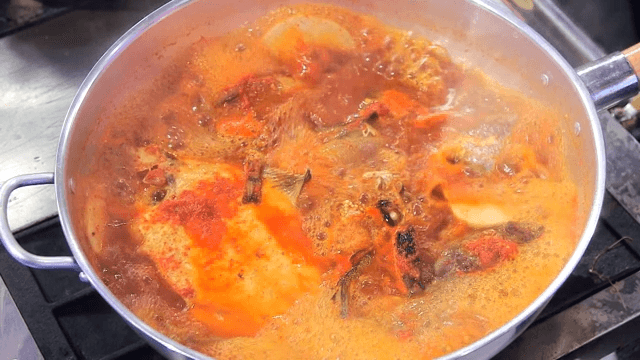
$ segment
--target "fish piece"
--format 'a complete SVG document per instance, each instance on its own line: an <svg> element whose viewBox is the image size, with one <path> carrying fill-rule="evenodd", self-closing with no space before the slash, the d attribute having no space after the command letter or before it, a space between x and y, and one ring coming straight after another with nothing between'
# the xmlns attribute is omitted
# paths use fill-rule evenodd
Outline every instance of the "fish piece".
<svg viewBox="0 0 640 360"><path fill-rule="evenodd" d="M340 296L341 309L340 314L343 319L348 317L349 305L348 306L349 294L349 286L355 279L359 277L363 269L371 265L375 252L372 250L360 250L351 257L352 268L343 275L339 280L337 284L338 290L331 299L335 301L335 300L339 292Z"/></svg>
<svg viewBox="0 0 640 360"><path fill-rule="evenodd" d="M159 187L161 187L167 184L167 182L164 170L160 168L156 168L147 172L147 173L142 181L143 183Z"/></svg>
<svg viewBox="0 0 640 360"><path fill-rule="evenodd" d="M398 206L390 201L386 200L381 200L375 205L380 211L386 224L392 227L396 226L402 221L403 217L402 213Z"/></svg>
<svg viewBox="0 0 640 360"><path fill-rule="evenodd" d="M477 257L481 268L486 269L494 266L501 262L515 258L518 253L518 248L516 243L497 236L484 236L465 244L464 243L464 248L470 253Z"/></svg>
<svg viewBox="0 0 640 360"><path fill-rule="evenodd" d="M302 295L317 292L321 281L322 268L319 259L314 257L310 241L302 230L301 220L295 208L281 191L268 186L261 189L261 203L250 206L239 206L245 185L242 168L228 165L189 162L182 172L176 174L175 197L166 198L156 205L142 205L138 216L130 226L140 235L141 243L138 251L151 259L170 287L185 300L193 317L207 325L214 335L223 337L242 336L253 336L270 318L285 313Z"/></svg>
<svg viewBox="0 0 640 360"><path fill-rule="evenodd" d="M270 167L263 170L263 177L271 182L273 187L278 189L285 193L294 204L296 203L299 196L305 183L311 180L312 176L309 168L302 174L297 174L279 169Z"/></svg>
<svg viewBox="0 0 640 360"><path fill-rule="evenodd" d="M479 270L480 266L478 258L469 253L469 252L459 248L453 248L444 251L434 265L434 273L436 277L440 278L448 275L455 271L468 272Z"/></svg>
<svg viewBox="0 0 640 360"><path fill-rule="evenodd" d="M527 243L540 237L544 233L545 229L543 225L533 223L523 222L516 222L510 221L505 224L499 231L505 236L518 242L523 243Z"/></svg>
<svg viewBox="0 0 640 360"><path fill-rule="evenodd" d="M431 283L435 278L434 263L432 258L420 248L417 239L416 232L413 226L409 226L403 231L397 231L394 245L395 251L395 266L401 274L403 282L410 296L424 291L427 285Z"/></svg>
<svg viewBox="0 0 640 360"><path fill-rule="evenodd" d="M252 203L259 204L261 200L262 192L262 177L263 165L261 161L255 160L249 160L245 162L244 170L246 178L245 188L242 200L243 204Z"/></svg>

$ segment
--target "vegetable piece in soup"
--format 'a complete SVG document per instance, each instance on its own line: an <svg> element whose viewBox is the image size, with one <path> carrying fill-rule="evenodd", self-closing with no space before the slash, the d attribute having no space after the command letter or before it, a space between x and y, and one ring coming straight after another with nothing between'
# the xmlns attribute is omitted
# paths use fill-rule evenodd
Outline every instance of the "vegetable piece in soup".
<svg viewBox="0 0 640 360"><path fill-rule="evenodd" d="M100 141L98 160L79 184L89 194L85 225L95 264L108 287L138 316L169 337L215 358L345 358L434 358L475 342L512 319L545 290L570 257L577 239L577 190L567 175L560 114L512 90L500 87L480 72L454 62L443 47L411 33L386 26L377 19L332 6L304 5L281 9L222 37L200 39L174 68L180 70L166 88L140 93L118 108Z"/></svg>

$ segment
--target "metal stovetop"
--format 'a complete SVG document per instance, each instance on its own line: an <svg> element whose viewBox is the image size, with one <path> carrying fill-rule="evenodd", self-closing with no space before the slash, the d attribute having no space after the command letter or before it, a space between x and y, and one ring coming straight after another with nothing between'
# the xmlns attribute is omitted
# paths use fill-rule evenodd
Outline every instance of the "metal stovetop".
<svg viewBox="0 0 640 360"><path fill-rule="evenodd" d="M56 150L63 121L74 95L84 78L103 53L129 28L149 13L166 2L162 0L144 0L122 1L118 0L86 1L59 1L52 5L36 4L38 10L18 22L8 18L10 2L0 2L0 10L5 17L0 17L0 35L6 35L0 39L0 140L0 182L19 174L54 171ZM70 350L58 351L56 344L42 344L46 342L64 341L66 335L54 330L56 319L48 319L39 314L33 314L35 325L26 326L23 317L29 319L22 297L33 298L31 293L18 297L23 289L9 284L25 285L24 277L30 277L28 269L13 267L0 280L0 359L41 359L44 353L47 358L75 359ZM57 216L57 211L53 186L42 186L36 188L20 189L14 193L9 204L9 223L16 232ZM45 340L38 336L40 352L31 333L41 325L46 335ZM33 302L32 307L56 310L55 303ZM80 289L81 284L64 284L68 293ZM9 291L20 301L21 315ZM32 281L29 286L39 288L39 283ZM2 261L14 261L5 256ZM34 1L25 1L32 7Z"/></svg>
<svg viewBox="0 0 640 360"><path fill-rule="evenodd" d="M0 51L0 153L0 182L18 174L53 171L58 138L66 112L77 89L92 66L113 42L136 22L166 1L160 0L135 0L85 1L62 1L63 5L57 7L45 6L33 23L20 24L0 23ZM599 227L577 270L581 273L571 277L550 303L536 323L497 359L529 358L599 359L617 349L622 358L634 359L640 321L633 321L640 309L640 227L608 194ZM80 330L66 326L80 318L93 318L102 322L108 309L88 286L79 283L72 272L46 274L12 265L5 268L0 283L0 359L8 358L103 358L116 359L135 358L145 346L137 339L122 341L123 347L106 357L90 350L96 344L76 345L69 337L80 336L89 323L80 321ZM25 229L21 240L47 252L66 251L55 217L57 213L53 186L17 190L10 202L9 220L16 232ZM521 17L540 30L565 56L572 65L577 66L604 52L591 38L595 33L587 34L576 28L549 0L537 1L536 12L522 11L516 3L525 4L530 1L520 0L511 4ZM618 25L631 13L626 0L602 0L606 8L614 4L619 21L604 23L611 35L596 32L602 42L615 37L615 42L606 42L607 51L618 50L637 40ZM558 0L573 16L599 22L611 18L599 11L590 9L598 0L584 6L581 1ZM30 298L36 307L44 307L51 315L42 319L40 314L25 309L23 297ZM636 237L635 241L625 240L606 252L611 245L624 236ZM119 322L115 330L136 337ZM45 334L35 335L35 342L22 317L33 333L44 327ZM25 282L43 294L37 300ZM64 285L63 290L46 287L51 282ZM597 257L596 274L587 275ZM56 341L70 340L66 346L46 343ZM47 246L47 238L59 241L56 246ZM83 306L98 309L86 316ZM0 261L10 261L6 253L0 252ZM87 297L91 305L75 304ZM16 310L12 296L16 298L22 315ZM24 275L32 278L28 282L17 278ZM74 306L83 308L77 318ZM604 122L614 119L606 116ZM617 282L615 288L609 282Z"/></svg>

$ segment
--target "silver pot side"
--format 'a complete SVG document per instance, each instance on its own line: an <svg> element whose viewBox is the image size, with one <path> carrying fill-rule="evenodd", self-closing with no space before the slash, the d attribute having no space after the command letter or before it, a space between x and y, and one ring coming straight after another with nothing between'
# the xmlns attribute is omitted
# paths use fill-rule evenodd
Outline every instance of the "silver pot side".
<svg viewBox="0 0 640 360"><path fill-rule="evenodd" d="M379 3L372 0L357 2L331 0L324 1L374 15L393 25L409 29L443 43L456 58L461 56L499 81L570 115L563 128L569 139L566 151L570 159L577 159L570 166L570 171L580 190L581 237L572 256L560 273L543 293L515 318L479 341L445 356L441 359L488 359L507 345L529 325L572 271L582 256L595 229L604 193L605 165L604 146L596 112L587 90L574 71L548 43L526 25L492 2L479 0L446 2L426 0L407 1L400 7L390 2ZM140 320L116 298L101 280L91 263L83 224L82 189L78 175L89 171L93 163L93 141L105 127L108 115L118 101L133 92L150 84L149 79L157 77L173 58L199 37L221 34L280 6L299 2L237 0L212 2L202 1L174 0L149 15L120 38L97 63L78 90L65 120L58 149L55 173L55 185L61 224L76 262L88 280L114 309L139 333L156 348L172 359L198 359L207 357L163 335Z"/></svg>

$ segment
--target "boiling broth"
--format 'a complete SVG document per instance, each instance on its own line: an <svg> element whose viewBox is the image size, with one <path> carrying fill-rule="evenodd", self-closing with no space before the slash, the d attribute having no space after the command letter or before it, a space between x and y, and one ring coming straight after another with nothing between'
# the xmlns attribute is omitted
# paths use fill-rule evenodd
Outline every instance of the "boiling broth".
<svg viewBox="0 0 640 360"><path fill-rule="evenodd" d="M501 86L476 69L453 62L443 47L367 16L328 5L302 5L279 9L220 38L202 38L174 68L173 81L121 104L100 142L97 163L80 183L87 195L86 236L96 256L92 261L110 290L141 319L179 342L216 358L435 358L474 342L511 320L545 290L570 257L578 239L576 186L567 175L560 115L537 102Z"/></svg>

